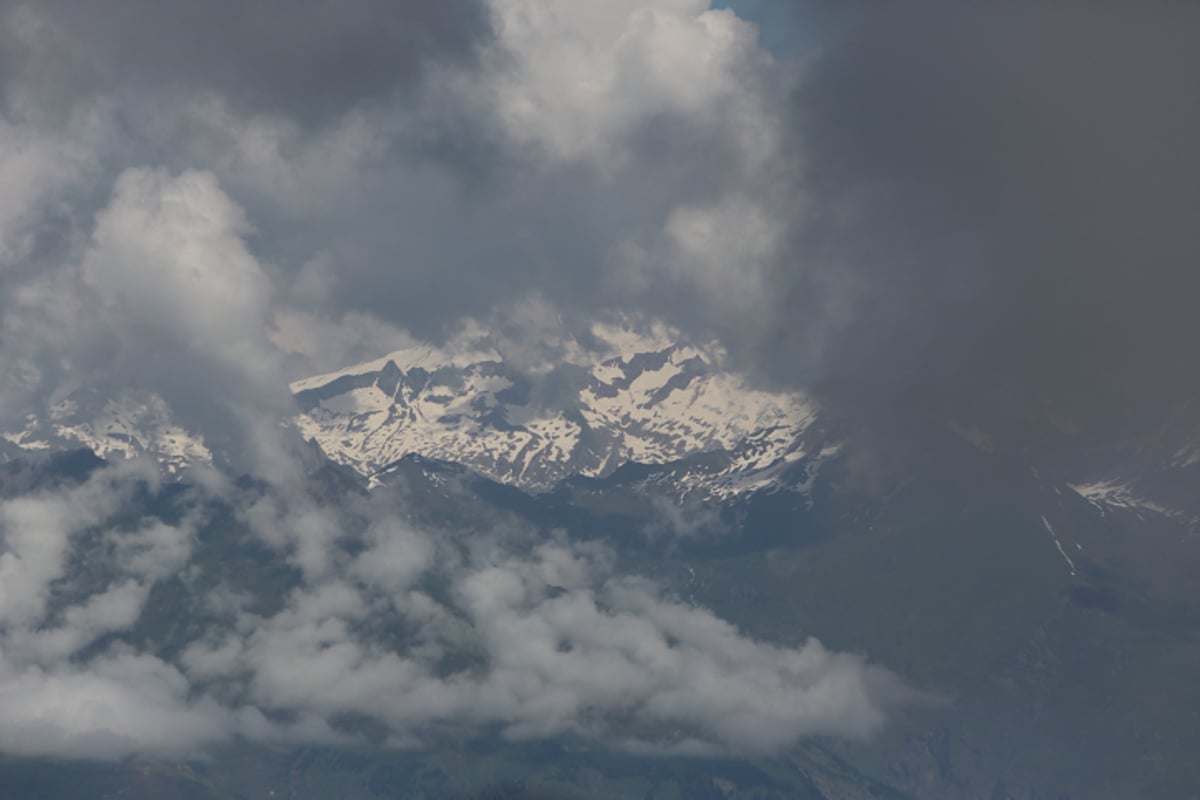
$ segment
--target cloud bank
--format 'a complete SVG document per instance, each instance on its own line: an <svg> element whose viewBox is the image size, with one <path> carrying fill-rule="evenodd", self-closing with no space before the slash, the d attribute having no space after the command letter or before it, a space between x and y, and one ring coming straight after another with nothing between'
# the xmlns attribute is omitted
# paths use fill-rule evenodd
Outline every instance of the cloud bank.
<svg viewBox="0 0 1200 800"><path fill-rule="evenodd" d="M603 545L541 539L531 532L423 531L407 521L384 489L364 499L338 498L340 509L273 489L257 498L274 506L272 515L246 508L243 528L217 533L208 520L215 503L238 503L238 490L218 480L190 489L182 517L129 514L157 478L152 465L132 462L97 470L84 483L13 497L0 504L0 713L0 750L13 754L93 758L176 757L232 740L410 747L496 732L510 740L572 736L638 752L757 755L778 752L811 735L863 738L880 730L892 709L924 699L892 674L858 656L828 651L816 639L788 647L754 640L710 612L665 595L651 581L614 572L614 555ZM292 576L282 594L256 597L259 586L215 577L210 566L232 556L212 542L214 535L266 545ZM180 605L191 620L170 623L191 633L167 647L154 621L151 593L159 604Z"/></svg>

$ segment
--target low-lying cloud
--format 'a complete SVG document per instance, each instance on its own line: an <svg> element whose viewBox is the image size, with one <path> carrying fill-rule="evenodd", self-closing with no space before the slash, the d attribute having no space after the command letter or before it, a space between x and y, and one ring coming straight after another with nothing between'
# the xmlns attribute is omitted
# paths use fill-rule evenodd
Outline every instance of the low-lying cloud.
<svg viewBox="0 0 1200 800"><path fill-rule="evenodd" d="M102 468L81 485L7 499L0 508L0 557L7 594L0 608L0 750L15 754L113 759L129 756L175 756L232 740L420 746L447 735L480 736L496 732L510 740L573 736L640 752L766 754L788 748L806 736L867 737L880 730L894 708L922 699L896 676L856 655L831 652L814 640L788 647L754 640L708 611L668 596L646 578L618 574L608 548L514 531L493 536L420 530L404 520L385 490L335 509L296 495L275 498L283 509L271 517L250 513L248 526L219 534L265 544L295 568L293 582L272 611L254 603L255 586L220 581L184 611L204 625L169 649L139 625L152 590L179 592L212 580L195 548L214 503L235 502L239 492L218 480L191 489L190 512L173 522L151 517L129 521L140 487L156 480L145 464ZM376 727L369 735L346 720L371 719Z"/></svg>

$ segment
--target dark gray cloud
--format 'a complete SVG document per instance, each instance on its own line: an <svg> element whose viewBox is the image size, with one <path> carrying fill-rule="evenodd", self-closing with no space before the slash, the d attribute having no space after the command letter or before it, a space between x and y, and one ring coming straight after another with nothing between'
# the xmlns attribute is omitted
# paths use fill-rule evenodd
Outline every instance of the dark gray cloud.
<svg viewBox="0 0 1200 800"><path fill-rule="evenodd" d="M776 332L801 347L817 335L825 345L818 364L798 364L781 348L769 353L776 373L814 381L835 404L856 407L886 424L921 411L978 422L999 431L1028 433L1051 424L1113 434L1146 427L1197 390L1195 360L1200 292L1200 186L1200 101L1193 79L1200 71L1200 6L1167 2L1014 4L921 2L813 8L825 34L794 105L793 154L806 165L804 214L794 219L792 248L778 276L786 290Z"/></svg>
<svg viewBox="0 0 1200 800"><path fill-rule="evenodd" d="M58 0L29 4L5 0L0 6L3 28L6 100L35 85L41 109L118 88L159 97L182 90L212 91L243 109L283 114L309 124L323 122L362 104L412 86L432 61L469 58L476 44L488 36L490 28L484 5L476 0L445 0L441 2L354 0L332 4L307 0L290 3L260 0L177 5L141 0L118 0L100 6L80 0Z"/></svg>

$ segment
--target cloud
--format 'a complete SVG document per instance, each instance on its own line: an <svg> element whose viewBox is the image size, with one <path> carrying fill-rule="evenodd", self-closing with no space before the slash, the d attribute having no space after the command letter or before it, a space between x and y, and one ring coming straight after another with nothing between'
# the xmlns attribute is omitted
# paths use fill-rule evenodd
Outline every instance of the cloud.
<svg viewBox="0 0 1200 800"><path fill-rule="evenodd" d="M879 730L891 705L916 698L895 677L855 656L830 653L813 639L798 648L784 648L753 641L709 612L661 597L653 586L642 579L607 576L575 553L544 545L533 564L514 564L477 571L461 583L467 606L488 647L492 668L481 684L479 701L485 713L500 715L510 736L521 737L577 732L609 737L634 720L644 725L643 745L664 746L677 742L681 726L690 742L705 742L710 749L738 753L775 752L808 735L867 736ZM624 733L626 746L640 737Z"/></svg>
<svg viewBox="0 0 1200 800"><path fill-rule="evenodd" d="M8 0L0 5L5 41L4 99L10 107L35 104L45 111L115 87L138 93L141 101L158 101L180 94L211 92L229 99L240 107L281 114L316 126L364 103L386 100L392 93L411 88L428 66L441 60L469 59L477 42L488 37L488 19L482 6L470 0L448 0L438 3L351 0L334 11L323 3L308 1L284 4L267 0L210 3L182 17L149 0L119 0L100 13L80 0L52 0L34 5Z"/></svg>
<svg viewBox="0 0 1200 800"><path fill-rule="evenodd" d="M436 550L428 538L398 520L385 518L370 526L366 533L367 546L350 565L349 574L358 578L386 593L397 593L410 587L416 579L430 569L436 556Z"/></svg>
<svg viewBox="0 0 1200 800"><path fill-rule="evenodd" d="M191 171L175 176L160 170L126 170L117 181L110 204L98 214L92 245L82 262L82 279L97 295L110 315L126 320L153 335L170 337L189 350L251 376L262 369L263 329L270 292L270 281L241 239L249 230L241 210L220 190L213 174Z"/></svg>
<svg viewBox="0 0 1200 800"><path fill-rule="evenodd" d="M132 531L111 531L109 539L115 550L116 557L127 572L149 581L162 580L174 574L185 566L192 553L192 539L197 521L192 515L173 526L158 520L147 520Z"/></svg>
<svg viewBox="0 0 1200 800"><path fill-rule="evenodd" d="M5 424L19 431L27 414L74 424L89 424L88 414L106 413L105 401L116 401L131 409L154 409L162 424L200 433L210 446L244 469L250 466L266 474L284 463L277 423L292 408L282 354L268 338L267 327L275 294L269 272L245 245L250 229L241 208L224 193L211 173L192 170L174 174L157 168L122 171L77 256L25 278L10 296L4 316L6 342L0 363L15 379L6 387Z"/></svg>
<svg viewBox="0 0 1200 800"><path fill-rule="evenodd" d="M178 669L150 655L119 651L88 663L85 669L61 663L52 669L14 667L0 654L0 710L5 722L0 728L0 751L10 755L97 760L118 760L131 757L190 758L206 748L238 737L276 743L300 742L335 745L346 741L321 721L304 717L289 725L276 724L251 707L226 707L208 697L192 698L190 685Z"/></svg>
<svg viewBox="0 0 1200 800"><path fill-rule="evenodd" d="M114 760L131 756L181 757L239 736L265 741L337 742L341 738L319 719L299 717L287 725L271 722L257 709L198 694L183 672L157 654L135 648L125 637L139 624L153 586L177 575L190 559L192 527L202 503L174 525L146 514L131 525L127 517L139 514L147 492L157 492L157 474L152 463L128 462L96 470L81 483L33 491L0 503L0 718L0 750L6 754ZM205 489L195 487L186 491L203 499Z"/></svg>
<svg viewBox="0 0 1200 800"><path fill-rule="evenodd" d="M721 313L742 318L750 317L769 303L765 272L775 258L782 239L781 221L772 212L744 196L726 196L713 207L679 207L666 220L664 231L674 251L668 267L671 275L683 283L695 285Z"/></svg>
<svg viewBox="0 0 1200 800"><path fill-rule="evenodd" d="M775 375L818 384L829 402L890 429L892 421L925 416L966 419L1018 446L1040 447L1050 429L1076 430L1108 442L1149 428L1197 390L1188 362L1200 282L1195 267L1200 241L1191 219L1200 204L1200 174L1188 144L1200 131L1200 116L1187 76L1196 70L1200 12L1185 3L1058 3L1036 7L922 2L900 8L848 3L836 12L810 7L825 32L793 102L791 160L804 164L804 192L812 200L804 215L792 215L790 240L770 290L777 299L771 335L790 344L762 352ZM809 362L786 355L816 339L823 345Z"/></svg>
<svg viewBox="0 0 1200 800"><path fill-rule="evenodd" d="M638 128L659 115L676 114L701 125L712 125L718 114L734 109L740 114L760 116L752 86L764 55L757 45L755 28L728 11L709 8L708 0L662 0L655 2L570 3L563 0L547 3L528 0L494 0L489 4L496 20L495 79L490 87L501 123L512 138L543 147L555 159L608 161L622 158ZM754 126L758 121L744 120L744 132L770 133Z"/></svg>
<svg viewBox="0 0 1200 800"><path fill-rule="evenodd" d="M125 655L90 663L85 671L64 666L51 671L30 667L19 670L0 658L0 712L6 721L0 728L0 749L11 755L55 756L67 758L116 759L133 754L182 754L227 737L237 717L209 702L187 703L188 683L177 670L150 656Z"/></svg>
<svg viewBox="0 0 1200 800"><path fill-rule="evenodd" d="M94 157L89 146L100 125L99 114L83 111L72 122L71 133L54 135L0 119L0 180L8 189L0 203L0 275L13 271L36 252L40 235L69 212L69 208L55 207L63 202L62 195L69 190L78 191L79 184L95 170Z"/></svg>
<svg viewBox="0 0 1200 800"><path fill-rule="evenodd" d="M691 496L678 499L668 495L651 494L649 500L653 516L644 529L646 535L650 540L663 539L689 539L721 536L730 532L730 525L722 516L719 506Z"/></svg>
<svg viewBox="0 0 1200 800"><path fill-rule="evenodd" d="M4 500L0 505L0 588L0 624L6 629L18 629L35 625L45 614L54 582L63 576L72 547L72 539L88 526L99 524L115 511L128 496L132 479L154 480L153 467L142 463L123 464L121 471L99 475L81 486L59 493L34 493Z"/></svg>
<svg viewBox="0 0 1200 800"><path fill-rule="evenodd" d="M381 354L416 346L420 343L406 331L368 314L353 311L334 319L309 311L281 306L273 312L267 334L273 344L289 357L288 375L298 379L333 371L378 358Z"/></svg>
<svg viewBox="0 0 1200 800"><path fill-rule="evenodd" d="M247 617L233 633L191 646L183 658L189 674L206 681L244 677L249 693L262 708L333 718L349 714L370 716L386 726L395 741L422 743L446 730L480 733L496 725L512 740L576 734L626 748L701 747L709 752L770 754L812 735L864 737L880 730L890 709L922 698L893 675L857 656L829 652L813 639L796 649L755 642L707 611L667 599L645 580L613 575L611 555L602 549L559 543L538 546L530 558L503 557L495 562L428 561L429 545L411 530L403 538L409 578L367 579L371 590L335 580L295 590L282 612L269 618ZM412 583L416 575L430 570L450 581L452 602L435 600ZM382 627L406 631L393 650L360 633ZM378 544L363 557L382 551ZM448 669L456 661L469 666Z"/></svg>

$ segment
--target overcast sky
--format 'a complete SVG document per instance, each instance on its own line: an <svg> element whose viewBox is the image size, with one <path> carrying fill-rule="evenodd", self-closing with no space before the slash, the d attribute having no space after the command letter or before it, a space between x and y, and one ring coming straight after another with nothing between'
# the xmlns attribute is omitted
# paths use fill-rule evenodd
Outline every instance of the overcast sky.
<svg viewBox="0 0 1200 800"><path fill-rule="evenodd" d="M379 356L415 339L445 340L469 322L541 337L548 316L580 336L600 316L665 321L689 336L720 340L737 368L763 383L799 389L877 429L903 427L914 415L969 424L1035 446L1050 428L1109 438L1152 429L1196 396L1200 285L1200 92L1200 4L1179 2L899 3L667 0L222 1L178 5L142 0L0 0L0 422L8 431L84 387L106 396L136 389L163 397L184 424L247 446L253 469L285 484L296 476L271 432L291 408L287 380ZM692 640L720 678L770 661L766 679L802 692L843 656L802 649L780 654L607 573L603 560L565 550L489 568L482 562L457 565L452 577L477 634L501 649L505 630L602 616L595 592L659 621L627 635ZM269 706L299 708L271 676L312 641L297 633L330 618L322 597L351 619L369 601L325 585L322 543L296 552L313 584L262 636L206 642L183 667L115 655L95 671L115 705L129 701L129 676L143 669L163 702L138 719L173 713L189 686L179 670L251 672L260 681L246 691ZM77 694L85 678L53 660L139 609L156 567L145 565L96 606L83 605L56 643L26 637L24 665L0 661L0 679ZM890 679L851 659L846 703L830 716L761 726L764 750L812 730L856 734L877 727ZM463 697L494 689L502 696L478 722L571 722L599 685L565 665L547 670L576 680L549 718L486 682L457 695L432 680L426 719L455 716ZM665 719L695 725L698 749L729 744L724 709L661 692L679 667L663 662L630 684ZM323 708L299 707L302 731L275 731L255 710L213 703L178 724L184 745L236 728L271 736L325 736ZM53 580L79 516L77 497L3 509L15 521L52 517L63 543L32 572L33 594ZM546 559L584 559L566 600L545 598ZM397 681L424 678L358 654L347 662ZM43 608L13 606L14 623L35 625ZM94 749L85 733L66 749L121 755L129 748ZM143 547L174 558L168 535ZM471 604L499 592L493 614Z"/></svg>

